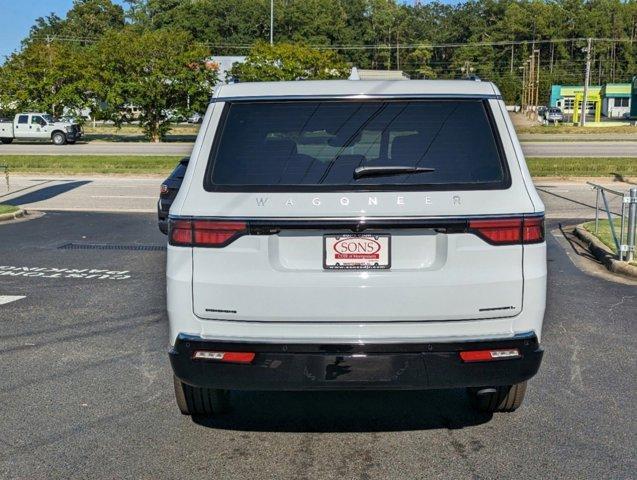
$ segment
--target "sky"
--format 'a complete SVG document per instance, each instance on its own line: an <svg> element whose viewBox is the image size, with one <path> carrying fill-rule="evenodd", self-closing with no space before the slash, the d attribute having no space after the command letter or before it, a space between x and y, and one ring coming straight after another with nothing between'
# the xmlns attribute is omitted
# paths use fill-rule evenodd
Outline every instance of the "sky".
<svg viewBox="0 0 637 480"><path fill-rule="evenodd" d="M0 0L0 64L4 63L5 57L20 47L20 43L27 35L31 26L33 26L37 18L46 16L53 12L59 16L64 17L73 4L73 0ZM116 3L123 4L124 0L114 0Z"/></svg>
<svg viewBox="0 0 637 480"><path fill-rule="evenodd" d="M74 0L0 0L0 64L4 63L5 57L14 51L19 49L21 40L25 38L37 18L46 16L53 12L63 18L71 7ZM115 3L124 4L124 0L113 0ZM455 3L454 0L443 0L444 3ZM403 0L403 3L410 3L414 0Z"/></svg>

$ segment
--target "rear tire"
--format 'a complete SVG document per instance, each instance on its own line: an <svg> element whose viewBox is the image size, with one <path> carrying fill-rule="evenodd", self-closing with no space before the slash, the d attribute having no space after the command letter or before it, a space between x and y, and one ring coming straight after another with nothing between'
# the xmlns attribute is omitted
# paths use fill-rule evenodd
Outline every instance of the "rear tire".
<svg viewBox="0 0 637 480"><path fill-rule="evenodd" d="M513 412L522 405L526 391L527 381L508 386L500 386L492 388L472 387L467 390L475 409L479 411L487 413L506 412Z"/></svg>
<svg viewBox="0 0 637 480"><path fill-rule="evenodd" d="M183 415L202 416L212 416L226 412L229 408L229 392L225 390L196 387L183 383L175 376L173 375L175 395L178 407Z"/></svg>
<svg viewBox="0 0 637 480"><path fill-rule="evenodd" d="M12 138L2 138L0 141L4 144L10 144L12 143L14 139Z"/></svg>
<svg viewBox="0 0 637 480"><path fill-rule="evenodd" d="M64 133L60 132L56 132L51 136L53 144L58 145L65 145L67 142L66 136Z"/></svg>

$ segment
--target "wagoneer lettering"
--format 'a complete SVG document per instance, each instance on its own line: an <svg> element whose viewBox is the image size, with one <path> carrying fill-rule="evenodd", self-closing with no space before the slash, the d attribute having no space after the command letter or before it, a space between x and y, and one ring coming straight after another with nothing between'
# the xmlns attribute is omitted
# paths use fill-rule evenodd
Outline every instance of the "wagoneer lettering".
<svg viewBox="0 0 637 480"><path fill-rule="evenodd" d="M488 82L444 81L360 82L356 80L227 84L218 89L208 111L181 188L170 209L167 264L167 306L170 328L170 352L177 403L183 414L208 415L222 412L230 390L403 389L465 388L476 407L489 412L515 410L522 402L527 381L538 371L542 357L540 342L545 305L546 259L543 205L533 185L507 113L496 86Z"/></svg>

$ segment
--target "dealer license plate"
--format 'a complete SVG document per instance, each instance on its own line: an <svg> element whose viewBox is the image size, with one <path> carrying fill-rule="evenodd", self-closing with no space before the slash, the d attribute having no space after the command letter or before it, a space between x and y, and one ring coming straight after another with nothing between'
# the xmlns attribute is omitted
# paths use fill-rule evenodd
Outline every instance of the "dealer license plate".
<svg viewBox="0 0 637 480"><path fill-rule="evenodd" d="M391 236L387 234L324 234L323 265L325 269L389 269L391 265Z"/></svg>

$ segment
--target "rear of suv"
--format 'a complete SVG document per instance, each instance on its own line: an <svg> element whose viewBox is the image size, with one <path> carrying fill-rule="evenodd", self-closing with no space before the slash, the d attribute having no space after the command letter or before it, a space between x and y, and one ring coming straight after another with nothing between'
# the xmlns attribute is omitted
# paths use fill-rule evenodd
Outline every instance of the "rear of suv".
<svg viewBox="0 0 637 480"><path fill-rule="evenodd" d="M489 412L514 410L522 403L527 381L538 371L542 356L540 338L545 306L546 278L546 246L544 238L544 207L532 183L524 158L499 92L492 83L465 81L321 81L313 82L242 83L217 88L203 122L183 183L170 211L167 268L167 303L170 326L170 356L178 405L183 414L210 415L227 408L230 390L413 389L466 387L476 407Z"/></svg>

